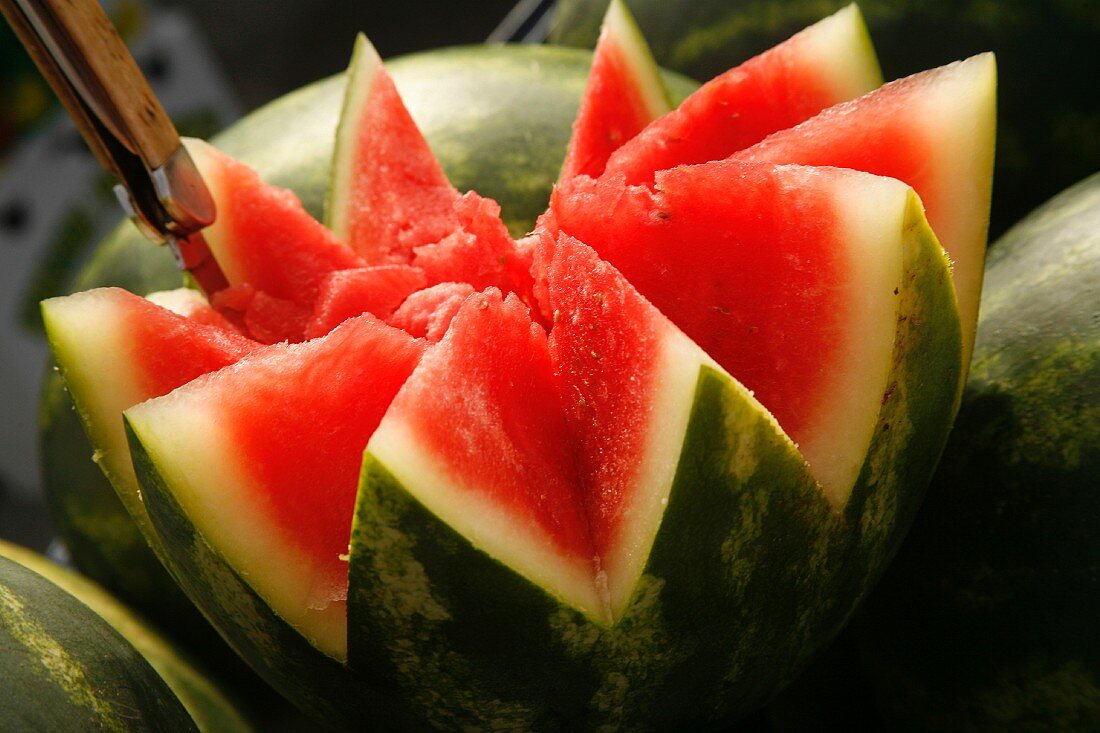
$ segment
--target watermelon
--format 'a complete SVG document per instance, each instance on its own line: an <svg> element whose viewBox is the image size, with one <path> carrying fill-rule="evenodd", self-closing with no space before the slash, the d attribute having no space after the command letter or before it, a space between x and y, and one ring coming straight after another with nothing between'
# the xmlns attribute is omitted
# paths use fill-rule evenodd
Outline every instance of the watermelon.
<svg viewBox="0 0 1100 733"><path fill-rule="evenodd" d="M53 356L62 366L62 375L96 451L94 459L115 487L126 508L153 544L154 551L160 551L141 500L121 421L117 416L126 408L152 397L163 395L205 373L233 363L260 345L230 330L200 323L119 288L89 290L75 295L42 301L42 314ZM194 299L202 297L190 292L160 297L161 302L194 309ZM111 332L103 332L102 324L112 324Z"/></svg>
<svg viewBox="0 0 1100 733"><path fill-rule="evenodd" d="M246 731L252 728L234 705L144 622L93 583L21 547L0 541L0 645L4 650L0 663L4 684L0 694L0 716L9 730Z"/></svg>
<svg viewBox="0 0 1100 733"><path fill-rule="evenodd" d="M1001 72L996 169L997 192L991 211L991 237L999 237L1026 212L1075 182L1100 169L1100 89L1092 81L1100 76L1100 57L1094 52L1100 42L1100 17L1090 2L1036 3L1025 0L963 0L860 0L859 4L876 43L887 79L903 77L987 50L995 52ZM800 2L788 0L625 0L660 64L703 81L775 45L820 16L847 6L850 0ZM550 36L552 43L592 48L609 0L558 0Z"/></svg>
<svg viewBox="0 0 1100 733"><path fill-rule="evenodd" d="M1100 176L1093 176L1052 199L1012 228L991 250L974 361L957 424L912 533L850 636L883 718L898 729L1003 730L1092 730L1100 726L1100 646L1093 628L1100 611L1100 582L1094 570L1098 549L1095 532L1100 509L1095 489L1100 464ZM826 680L833 672L826 667L816 677ZM914 616L925 620L920 624L905 623Z"/></svg>
<svg viewBox="0 0 1100 733"><path fill-rule="evenodd" d="M915 187L927 208L929 220L953 260L953 272L964 329L964 361L969 359L978 310L990 198L995 117L995 64L992 55L986 54L889 84L860 98L830 108L795 127L779 131L755 145L730 155L730 160L847 167L897 178ZM615 231L616 220L596 216L596 209L610 205L605 194L591 194L592 181L580 178L557 192L551 205L556 225L588 242L635 280L634 256L644 269L648 255L636 255L628 232ZM603 177L611 184L619 180L647 182L654 164L676 161L660 135L649 137L650 130L662 131L663 118L615 153ZM710 317L711 324L687 329L698 341L706 330L709 344L728 340L713 314L721 312L722 304L700 298L694 306L671 305L684 300L683 289L673 282L656 278L640 288L674 319ZM690 142L696 134L707 141L712 110L702 109L697 118L685 112L678 122L678 138ZM708 273L710 263L701 258L695 265L698 278ZM657 195L675 196L661 180L657 173ZM685 101L685 106L708 91L709 84ZM672 257L672 243L663 245L664 257ZM695 316L682 311L694 307ZM703 122L697 129L688 123Z"/></svg>
<svg viewBox="0 0 1100 733"><path fill-rule="evenodd" d="M915 510L957 406L963 369L960 324L949 263L912 188L900 181L853 170L726 160L656 173L653 186L628 184L620 174L563 179L561 201L599 201L599 211L638 245L631 273L571 235L567 209L554 205L534 235L513 243L491 199L448 190L439 230L420 230L409 214L441 191L435 174L397 205L376 187L345 208L357 217L361 202L383 238L360 250L367 267L414 267L438 284L394 310L390 321L409 323L416 336L364 313L307 342L271 344L123 412L142 503L174 577L241 656L283 693L324 723L351 727L370 714L400 728L714 727L725 725L771 696L834 636L886 565ZM367 111L346 105L338 134L364 167L347 190L399 166L394 140L411 142L410 172L434 170L384 70L365 65ZM743 317L744 333L766 345L730 354L692 333L698 320L664 312L637 288L662 277ZM247 314L259 302L272 330L299 317L293 309L321 293L317 275L352 271L313 257L315 238L297 237L288 261L306 261L304 293L272 293L246 279L214 296L218 310L243 304L247 332L258 335ZM219 250L257 267L256 281L278 283L286 263L272 261L270 278L248 223L231 213L234 234ZM686 251L716 261L709 289L678 278L659 258L670 237ZM81 352L127 332L125 320L113 317L59 355L65 370L80 374ZM274 199L249 173L238 196L267 213ZM500 264L480 280L465 270L464 252ZM106 386L141 372L122 363L103 367ZM785 56L765 54L753 68L763 79ZM767 108L767 99L748 96L746 116ZM376 141L363 130L379 130L395 139Z"/></svg>
<svg viewBox="0 0 1100 733"><path fill-rule="evenodd" d="M585 51L531 46L494 46L438 50L389 61L388 66L405 101L454 185L462 189L474 187L502 204L502 216L514 235L533 229L559 171L592 56ZM58 532L70 549L77 567L153 617L170 620L169 633L205 626L154 557L100 470L87 458L93 453L59 375L50 369L44 382L41 403L41 464L44 488ZM334 129L341 109L345 78L341 75L308 86L257 111L215 138L216 145L256 170L267 183L292 189L308 212L320 217L329 181ZM100 247L74 283L77 290L114 285L139 293L179 288L180 274L166 249L152 246L125 221ZM696 86L681 76L664 73L664 80L674 99L682 98ZM183 623L188 613L195 623ZM211 638L200 647L214 646Z"/></svg>
<svg viewBox="0 0 1100 733"><path fill-rule="evenodd" d="M640 132L648 123L669 111L671 107L657 67L629 12L620 0L612 0L601 27L600 37L594 50L593 63L560 176L561 181L579 175L598 176L615 150Z"/></svg>
<svg viewBox="0 0 1100 733"><path fill-rule="evenodd" d="M719 75L688 97L676 110L646 127L639 135L614 152L606 167L607 174L621 174L631 183L652 183L654 172L680 165L718 160L762 140L767 134L796 125L832 105L861 96L879 86L883 80L858 7L851 6L810 26L775 47Z"/></svg>

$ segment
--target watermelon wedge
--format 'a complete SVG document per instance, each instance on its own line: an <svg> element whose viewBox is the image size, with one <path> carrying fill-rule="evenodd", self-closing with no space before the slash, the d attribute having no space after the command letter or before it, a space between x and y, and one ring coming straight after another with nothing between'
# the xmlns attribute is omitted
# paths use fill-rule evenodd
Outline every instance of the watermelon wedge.
<svg viewBox="0 0 1100 733"><path fill-rule="evenodd" d="M152 397L163 395L199 376L232 363L261 346L233 331L200 322L217 316L196 291L184 290L155 294L147 300L117 288L103 288L43 301L42 314L50 347L97 454L93 457L114 486L121 500L151 543L157 538L142 502L121 419L122 410ZM190 320L186 314L199 314L199 320Z"/></svg>
<svg viewBox="0 0 1100 733"><path fill-rule="evenodd" d="M336 136L331 183L325 206L325 223L370 265L409 264L413 247L438 241L459 227L452 205L459 197L405 107L386 68L366 36L358 34L348 72L347 91Z"/></svg>
<svg viewBox="0 0 1100 733"><path fill-rule="evenodd" d="M838 103L861 96L882 84L881 72L862 17L855 3L811 26L777 46L716 77L684 100L676 110L658 119L612 154L606 166L607 173L624 175L629 183L651 183L654 172L683 164L699 163L724 158L765 138L769 134L797 124Z"/></svg>
<svg viewBox="0 0 1100 733"><path fill-rule="evenodd" d="M896 81L857 100L830 109L795 128L779 132L758 145L735 155L735 160L847 167L900 179L915 189L926 206L929 221L952 260L964 337L964 362L969 364L977 320L989 218L996 125L996 63L993 55L988 53Z"/></svg>
<svg viewBox="0 0 1100 733"><path fill-rule="evenodd" d="M727 370L753 391L802 450L830 499L839 507L847 501L863 462L887 385L896 327L897 297L902 285L902 255L911 191L899 182L832 169L743 165L720 161L658 172L654 187L625 185L621 177L581 178L562 186L544 222L554 231L568 232L589 243L662 312Z"/></svg>
<svg viewBox="0 0 1100 733"><path fill-rule="evenodd" d="M216 221L199 235L204 239L231 286L245 283L271 297L286 300L304 307L311 307L324 278L334 270L362 267L366 264L335 236L306 212L293 192L264 183L252 169L201 141L188 139L187 146L213 196L217 211Z"/></svg>
<svg viewBox="0 0 1100 733"><path fill-rule="evenodd" d="M622 0L612 0L604 17L593 57L592 66L573 130L560 176L563 181L581 174L595 177L602 173L609 157L621 145L635 136L653 120L670 111L671 106L658 69L641 34Z"/></svg>
<svg viewBox="0 0 1100 733"><path fill-rule="evenodd" d="M247 362L195 381L160 399L147 401L125 412L127 424L178 502L213 546L248 577L250 585L282 617L327 655L343 658L345 646L348 538L362 449L393 397L421 356L424 344L366 314L346 322L326 336L303 344L271 346L253 355Z"/></svg>

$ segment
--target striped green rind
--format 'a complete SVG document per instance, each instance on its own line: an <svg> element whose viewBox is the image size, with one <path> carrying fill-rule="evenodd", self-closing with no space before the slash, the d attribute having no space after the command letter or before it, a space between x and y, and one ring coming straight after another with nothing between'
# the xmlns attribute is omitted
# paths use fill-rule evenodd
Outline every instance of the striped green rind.
<svg viewBox="0 0 1100 733"><path fill-rule="evenodd" d="M843 514L855 531L853 550L866 572L860 592L861 596L881 574L911 523L941 454L959 405L963 377L961 328L948 260L927 222L917 195L911 192L906 224L903 286L900 293L899 324L894 353L894 365L867 458Z"/></svg>
<svg viewBox="0 0 1100 733"><path fill-rule="evenodd" d="M847 506L837 513L826 500L794 447L738 385L709 367L703 367L668 506L635 596L620 623L608 628L594 623L478 550L424 508L377 457L366 452L353 533L349 577L349 666L381 671L428 724L448 730L469 727L663 729L719 726L758 706L791 678L833 637L880 574L912 518L947 435L958 399L961 370L960 331L947 260L912 196L907 224L904 283L893 371L869 456Z"/></svg>
<svg viewBox="0 0 1100 733"><path fill-rule="evenodd" d="M26 567L81 601L131 643L161 677L183 705L200 731L209 733L252 730L247 720L213 684L180 655L155 631L129 609L122 605L100 587L79 574L62 567L27 549L0 541L0 556Z"/></svg>
<svg viewBox="0 0 1100 733"><path fill-rule="evenodd" d="M0 720L7 731L196 731L194 722L166 684L134 646L92 610L67 592L17 562L0 556L0 681Z"/></svg>
<svg viewBox="0 0 1100 733"><path fill-rule="evenodd" d="M897 729L1077 731L1100 730L1100 636L1095 632L1100 613L1100 494L1097 489L1100 478L1100 174L1064 192L1011 229L990 252L974 359L957 424L912 534L872 598L856 634L883 713ZM914 617L925 619L920 625L905 622Z"/></svg>
<svg viewBox="0 0 1100 733"><path fill-rule="evenodd" d="M135 467L151 519L168 552L168 567L188 597L199 607L237 653L272 686L314 719L342 729L356 728L364 720L397 721L397 703L384 693L384 686L370 676L357 674L310 645L305 638L272 610L196 529L184 513L133 431L126 425Z"/></svg>

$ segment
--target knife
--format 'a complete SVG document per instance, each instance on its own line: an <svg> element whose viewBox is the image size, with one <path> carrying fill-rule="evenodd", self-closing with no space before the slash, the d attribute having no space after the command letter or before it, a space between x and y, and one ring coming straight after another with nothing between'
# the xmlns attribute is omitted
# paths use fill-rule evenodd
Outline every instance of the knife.
<svg viewBox="0 0 1100 733"><path fill-rule="evenodd" d="M187 270L208 296L228 286L225 277L201 236L191 236L215 220L215 202L175 128L118 33L96 0L0 0L0 10L74 121L101 165L120 179L114 193L127 214L149 239L169 245L181 270Z"/></svg>

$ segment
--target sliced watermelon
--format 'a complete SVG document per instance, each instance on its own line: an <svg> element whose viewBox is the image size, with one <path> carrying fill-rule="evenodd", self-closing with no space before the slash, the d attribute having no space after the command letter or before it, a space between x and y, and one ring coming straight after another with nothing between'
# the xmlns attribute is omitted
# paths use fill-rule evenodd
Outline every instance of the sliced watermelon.
<svg viewBox="0 0 1100 733"><path fill-rule="evenodd" d="M513 454L514 435L552 434L527 423L546 423L542 386L520 392L516 372L542 361L482 357L481 328L467 335L460 314L443 342L458 345L442 373L414 372L401 394L420 393L425 400L396 399L368 446L352 539L349 596L349 667L380 672L432 727L443 729L561 727L715 728L760 700L808 654L821 624L837 629L852 607L836 600L866 581L856 568L883 567L882 543L910 518L914 497L904 488L925 482L943 439L959 383L958 332L946 261L910 191L899 183L848 171L824 172L901 190L905 211L896 227L903 235L901 292L891 297L893 334L888 379L860 483L842 510L829 503L790 440L744 388L710 365L708 358L590 251L569 238L537 247L536 274L547 283L542 296L557 314L548 351L562 403L590 532L605 543L594 580L608 617L568 604L563 588L588 589L575 578L584 545L544 536L546 525L524 520L533 510L529 483L501 496L484 485L483 464ZM439 419L468 442L486 441L485 450L464 459L431 436ZM509 343L526 335L531 325L517 314L510 322ZM522 467L503 464L510 476L523 475ZM491 494L499 500L486 509L480 501ZM500 333L503 319L484 315Z"/></svg>
<svg viewBox="0 0 1100 733"><path fill-rule="evenodd" d="M573 461L571 441L553 381L546 333L532 322L527 308L513 295L504 300L498 290L492 289L469 297L456 314L446 335L431 351L397 397L369 444L369 451L393 469L421 502L485 551L589 615L606 619L606 601L597 590L595 557Z"/></svg>
<svg viewBox="0 0 1100 733"><path fill-rule="evenodd" d="M467 283L440 283L410 295L394 313L388 322L413 336L437 342L443 337L453 318L467 298L475 292L474 288Z"/></svg>
<svg viewBox="0 0 1100 733"><path fill-rule="evenodd" d="M123 428L122 410L152 397L163 395L200 375L233 363L261 346L233 331L191 320L154 302L178 308L185 313L208 314L209 309L195 291L176 291L152 296L149 301L118 288L101 288L42 302L42 314L50 347L96 452L94 457L146 537L156 537L141 499Z"/></svg>
<svg viewBox="0 0 1100 733"><path fill-rule="evenodd" d="M745 165L719 161L658 172L654 188L624 185L621 177L581 178L563 186L544 222L592 245L642 293L721 365L754 392L800 447L832 502L844 505L863 462L887 385L896 323L904 234L910 190L898 181L837 169L818 169L795 166Z"/></svg>
<svg viewBox="0 0 1100 733"><path fill-rule="evenodd" d="M641 34L622 0L612 0L605 15L593 56L592 67L573 129L560 177L566 179L582 174L595 177L602 173L609 157L616 149L636 135L653 120L669 111L671 106L658 69Z"/></svg>
<svg viewBox="0 0 1100 733"><path fill-rule="evenodd" d="M457 281L470 283L476 291L494 286L505 292L515 292L525 300L529 300L532 286L528 260L519 252L500 216L500 206L494 201L484 198L473 192L469 192L454 202L453 209L456 219L456 230L437 243L421 245L415 248L413 261L414 265L424 270L430 283Z"/></svg>
<svg viewBox="0 0 1100 733"><path fill-rule="evenodd" d="M556 244L548 234L540 244L535 274L546 287L545 305L552 313L550 351L568 425L570 429L593 547L600 560L599 586L604 590L610 621L621 618L641 576L664 511L678 461L701 367L718 368L715 362L640 295L618 272L579 241L563 236Z"/></svg>
<svg viewBox="0 0 1100 733"><path fill-rule="evenodd" d="M331 185L325 208L325 223L370 265L409 264L414 246L440 241L458 227L452 204L459 197L406 108L374 47L363 34L358 34L348 72L347 89L334 147Z"/></svg>
<svg viewBox="0 0 1100 733"><path fill-rule="evenodd" d="M323 282L310 320L304 329L304 336L309 339L324 335L349 318L368 313L386 321L410 294L427 286L427 279L422 269L405 265L384 265L373 267L337 271L330 274Z"/></svg>
<svg viewBox="0 0 1100 733"><path fill-rule="evenodd" d="M758 145L735 155L736 160L846 167L898 178L914 188L924 202L929 222L951 258L964 334L964 360L968 365L976 327L989 219L996 123L996 66L994 56L988 53L896 81L857 100L830 109L795 128L779 132Z"/></svg>
<svg viewBox="0 0 1100 733"><path fill-rule="evenodd" d="M189 288L178 288L174 290L159 291L145 295L146 300L184 317L193 322L213 326L230 331L239 331L237 325L232 322L222 313L215 309L205 297L197 291Z"/></svg>
<svg viewBox="0 0 1100 733"><path fill-rule="evenodd" d="M765 138L769 134L800 123L828 107L864 94L882 84L881 73L859 9L853 4L811 26L777 46L716 77L684 100L676 110L660 118L612 155L606 166L607 173L624 175L630 183L649 183L656 171L683 164L698 163L724 158Z"/></svg>
<svg viewBox="0 0 1100 733"><path fill-rule="evenodd" d="M346 322L326 336L302 344L270 346L233 367L192 382L164 397L127 409L126 420L135 437L198 530L248 581L276 612L327 655L343 658L346 641L347 550L362 450L393 397L420 358L424 344L366 314Z"/></svg>
<svg viewBox="0 0 1100 733"><path fill-rule="evenodd" d="M303 209L296 195L290 191L264 183L252 169L202 141L187 140L188 150L199 168L216 204L217 214L215 222L199 234L209 247L231 286L246 283L272 297L311 308L324 277L334 270L362 267L365 263Z"/></svg>
<svg viewBox="0 0 1100 733"><path fill-rule="evenodd" d="M545 245L537 269L549 284L550 302L558 315L549 340L517 298L492 290L470 296L460 308L443 340L433 349L400 392L368 445L368 452L425 507L483 551L601 624L612 624L622 614L640 576L667 500L701 364L714 364L587 247L568 239L559 246Z"/></svg>

